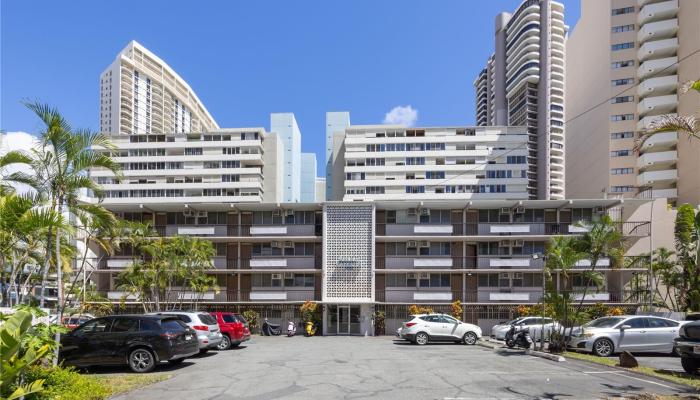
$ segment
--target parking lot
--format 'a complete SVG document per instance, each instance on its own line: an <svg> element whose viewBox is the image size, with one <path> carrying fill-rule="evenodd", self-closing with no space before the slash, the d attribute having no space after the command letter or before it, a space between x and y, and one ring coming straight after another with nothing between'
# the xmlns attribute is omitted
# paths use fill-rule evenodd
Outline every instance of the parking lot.
<svg viewBox="0 0 700 400"><path fill-rule="evenodd" d="M372 338L354 337L255 337L238 349L196 357L175 368L164 366L157 370L172 373L173 378L119 397L117 399L268 399L353 398L410 399L561 398L588 399L647 393L667 395L685 393L686 388L609 368L575 361L558 363L525 355L521 351L493 350L482 347L450 344L431 344L419 347L385 337Z"/></svg>

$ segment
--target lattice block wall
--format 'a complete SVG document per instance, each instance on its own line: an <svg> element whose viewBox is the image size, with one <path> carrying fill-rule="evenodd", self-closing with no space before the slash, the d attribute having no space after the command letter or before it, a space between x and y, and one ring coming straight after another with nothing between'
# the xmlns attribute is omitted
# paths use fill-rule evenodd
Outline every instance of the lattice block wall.
<svg viewBox="0 0 700 400"><path fill-rule="evenodd" d="M374 205L370 203L350 202L346 203L328 203L324 204L323 250L324 254L323 271L323 301L332 301L352 303L374 301Z"/></svg>

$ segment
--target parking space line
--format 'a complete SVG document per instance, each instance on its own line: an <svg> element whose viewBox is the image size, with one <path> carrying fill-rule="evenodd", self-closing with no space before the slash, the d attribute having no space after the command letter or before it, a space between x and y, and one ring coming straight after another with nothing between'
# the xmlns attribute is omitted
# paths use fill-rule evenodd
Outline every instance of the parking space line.
<svg viewBox="0 0 700 400"><path fill-rule="evenodd" d="M624 373L618 372L614 372L614 374L620 376L633 379L644 382L664 387L670 389L674 390L677 388L670 386L666 385L653 381L640 378L628 375Z"/></svg>

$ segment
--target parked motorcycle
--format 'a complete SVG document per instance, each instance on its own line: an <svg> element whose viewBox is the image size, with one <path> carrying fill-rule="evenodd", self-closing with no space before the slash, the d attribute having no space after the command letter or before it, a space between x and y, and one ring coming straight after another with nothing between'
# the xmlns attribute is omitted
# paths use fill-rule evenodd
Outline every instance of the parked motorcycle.
<svg viewBox="0 0 700 400"><path fill-rule="evenodd" d="M516 346L528 349L532 347L533 341L529 333L529 329L518 325L513 324L508 331L505 336L505 341L506 345L510 348L514 348Z"/></svg>
<svg viewBox="0 0 700 400"><path fill-rule="evenodd" d="M293 321L289 321L288 324L287 332L287 336L290 337L295 336L296 332L296 325Z"/></svg>
<svg viewBox="0 0 700 400"><path fill-rule="evenodd" d="M309 321L309 322L306 323L305 332L305 336L310 337L310 336L314 336L316 332L316 327L314 323Z"/></svg>

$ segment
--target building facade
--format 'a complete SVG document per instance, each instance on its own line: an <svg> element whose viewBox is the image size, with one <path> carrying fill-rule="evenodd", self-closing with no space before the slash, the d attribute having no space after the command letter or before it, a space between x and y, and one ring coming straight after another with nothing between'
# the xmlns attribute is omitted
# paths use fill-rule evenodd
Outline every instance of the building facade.
<svg viewBox="0 0 700 400"><path fill-rule="evenodd" d="M568 41L567 88L567 108L574 117L567 125L567 193L572 196L599 197L606 194L626 197L643 196L668 199L671 204L700 202L700 179L697 174L700 146L692 140L678 147L678 132L667 132L654 136L635 152L635 142L656 118L665 114L695 115L700 107L700 96L696 93L682 93L678 89L684 82L697 79L700 68L700 54L694 54L700 41L700 28L696 22L700 15L700 3L692 0L599 0L582 2L581 17Z"/></svg>
<svg viewBox="0 0 700 400"><path fill-rule="evenodd" d="M544 201L520 200L430 201L372 201L273 204L193 202L186 205L152 201L137 209L126 198L121 204L113 201L105 205L124 219L151 222L160 236L196 235L212 242L216 250L210 274L216 276L220 290L199 294L198 307L211 310L254 310L274 322L299 321L299 306L307 299L321 304L324 334L375 334L372 323L375 310L386 312L386 333L391 334L408 315L408 306L412 304L430 306L439 311L448 312L451 301L461 300L464 307L463 320L481 325L487 334L494 323L510 318L518 305L541 302L543 267L542 254L548 241L555 235L582 235L586 228L577 222L596 221L604 213L613 216L626 239L626 268L618 268L611 259L602 258L596 267L603 279L602 285L588 288L584 303L601 302L631 309L643 302L634 277L647 271L646 258L637 256L649 252L652 202L648 200L578 200ZM117 287L117 275L141 256L123 245L114 255L96 252L96 270L91 274L98 290L115 303L123 301L128 310L139 311L140 301ZM590 261L582 260L568 281L568 287L556 272L555 281L560 291L570 291L579 299L587 283L582 272L590 267ZM173 292L171 301L191 300L195 295L182 288Z"/></svg>
<svg viewBox="0 0 700 400"><path fill-rule="evenodd" d="M284 188L283 202L299 202L301 195L301 166L302 162L301 143L301 133L295 117L293 113L272 113L270 116L270 132L277 134L280 139L283 146L284 174L283 180L284 184Z"/></svg>
<svg viewBox="0 0 700 400"><path fill-rule="evenodd" d="M474 82L476 93L476 121L479 126L526 126L528 134L528 156L529 160L528 181L528 194L530 199L561 199L565 198L564 131L564 90L565 48L567 28L564 23L564 8L562 4L551 0L524 0L513 14L501 13L495 19L495 50Z"/></svg>
<svg viewBox="0 0 700 400"><path fill-rule="evenodd" d="M187 82L161 59L136 41L131 41L117 56L111 65L107 67L100 77L100 131L107 134L153 134L198 132L214 130L220 128Z"/></svg>
<svg viewBox="0 0 700 400"><path fill-rule="evenodd" d="M468 199L528 199L527 130L523 127L443 127L411 128L387 125L356 125L348 128L342 133L336 133L334 139L334 157L331 164L334 189L332 200L403 200Z"/></svg>
<svg viewBox="0 0 700 400"><path fill-rule="evenodd" d="M325 138L326 150L326 175L325 180L326 186L325 193L327 197L323 198L327 200L331 200L338 197L334 197L334 191L333 182L334 160L337 156L338 149L334 147L336 142L335 137L337 135L341 138L344 136L345 130L351 126L350 121L350 116L349 112L326 112L326 134ZM337 191L340 192L345 189L343 189Z"/></svg>
<svg viewBox="0 0 700 400"><path fill-rule="evenodd" d="M316 172L317 168L316 153L301 153L301 162L300 185L300 202L317 202L316 191ZM318 200L324 200L323 198Z"/></svg>

